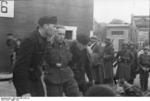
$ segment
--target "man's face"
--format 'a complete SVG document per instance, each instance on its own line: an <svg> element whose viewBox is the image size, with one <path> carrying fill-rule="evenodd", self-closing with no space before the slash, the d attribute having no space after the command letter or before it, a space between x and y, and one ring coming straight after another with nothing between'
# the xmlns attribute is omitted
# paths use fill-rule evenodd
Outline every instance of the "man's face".
<svg viewBox="0 0 150 101"><path fill-rule="evenodd" d="M57 39L57 41L61 42L59 43L63 42L63 41L65 37L65 29L63 28L57 28L55 34L55 35Z"/></svg>
<svg viewBox="0 0 150 101"><path fill-rule="evenodd" d="M65 37L65 33L59 33L59 32L56 34L57 38L57 39L60 43L63 42L63 41Z"/></svg>
<svg viewBox="0 0 150 101"><path fill-rule="evenodd" d="M13 35L9 35L8 37L7 35L7 39L13 39L15 37Z"/></svg>
<svg viewBox="0 0 150 101"><path fill-rule="evenodd" d="M148 49L144 49L144 53L147 54L148 53Z"/></svg>
<svg viewBox="0 0 150 101"><path fill-rule="evenodd" d="M50 37L54 35L55 34L57 30L56 29L56 25L54 24L45 24L43 27L45 31L45 35L46 37Z"/></svg>
<svg viewBox="0 0 150 101"><path fill-rule="evenodd" d="M80 50L82 50L86 48L88 46L86 45L81 44L83 43L78 42L77 41L77 45Z"/></svg>
<svg viewBox="0 0 150 101"><path fill-rule="evenodd" d="M93 43L97 41L98 40L92 38L90 39L91 43Z"/></svg>

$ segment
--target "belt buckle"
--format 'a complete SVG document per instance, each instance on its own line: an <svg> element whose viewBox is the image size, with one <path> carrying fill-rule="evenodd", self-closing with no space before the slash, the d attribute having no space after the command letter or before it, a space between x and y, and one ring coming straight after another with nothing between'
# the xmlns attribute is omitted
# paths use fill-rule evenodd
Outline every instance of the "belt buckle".
<svg viewBox="0 0 150 101"><path fill-rule="evenodd" d="M56 63L56 66L60 68L61 66L62 68L62 64L60 63Z"/></svg>

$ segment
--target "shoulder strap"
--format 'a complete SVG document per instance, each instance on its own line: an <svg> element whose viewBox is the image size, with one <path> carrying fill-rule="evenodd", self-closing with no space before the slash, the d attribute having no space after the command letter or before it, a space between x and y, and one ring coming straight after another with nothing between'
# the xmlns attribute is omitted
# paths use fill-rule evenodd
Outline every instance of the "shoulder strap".
<svg viewBox="0 0 150 101"><path fill-rule="evenodd" d="M92 50L94 50L96 46L97 42L95 42L91 47Z"/></svg>

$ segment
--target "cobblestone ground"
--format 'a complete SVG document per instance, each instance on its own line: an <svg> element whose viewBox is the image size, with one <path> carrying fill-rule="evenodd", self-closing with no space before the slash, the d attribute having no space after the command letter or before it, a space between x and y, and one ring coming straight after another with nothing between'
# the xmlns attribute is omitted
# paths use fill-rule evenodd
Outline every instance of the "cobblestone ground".
<svg viewBox="0 0 150 101"><path fill-rule="evenodd" d="M16 96L16 92L12 82L8 81L1 81L0 84L0 97L7 96ZM138 74L134 82L134 85L136 85L140 87L139 82L139 76ZM148 83L149 87L149 91L150 89L150 76L149 79L149 85Z"/></svg>

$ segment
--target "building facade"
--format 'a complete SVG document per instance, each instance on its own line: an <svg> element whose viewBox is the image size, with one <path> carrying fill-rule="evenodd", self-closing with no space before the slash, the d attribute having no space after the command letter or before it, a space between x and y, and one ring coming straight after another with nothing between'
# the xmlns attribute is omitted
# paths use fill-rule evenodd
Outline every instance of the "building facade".
<svg viewBox="0 0 150 101"><path fill-rule="evenodd" d="M149 26L150 22L150 17L148 16L136 16L132 15L132 21L131 19L132 22L131 23L135 30L137 35L137 42L140 48L141 47L144 45L148 45L149 41L150 25Z"/></svg>
<svg viewBox="0 0 150 101"><path fill-rule="evenodd" d="M107 24L106 29L106 38L107 38L111 39L114 47L115 52L116 51L120 50L121 46L123 42L128 42L133 41L131 32L131 28L129 24Z"/></svg>

